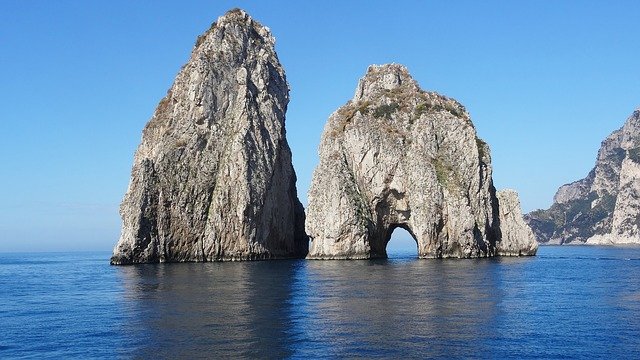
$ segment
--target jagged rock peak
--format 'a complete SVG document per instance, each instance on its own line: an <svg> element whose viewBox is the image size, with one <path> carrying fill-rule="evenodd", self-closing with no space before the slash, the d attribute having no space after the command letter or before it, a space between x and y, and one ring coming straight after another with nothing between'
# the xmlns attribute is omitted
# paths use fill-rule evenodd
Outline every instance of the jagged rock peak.
<svg viewBox="0 0 640 360"><path fill-rule="evenodd" d="M312 240L308 257L314 259L356 259L386 257L386 246L395 228L404 228L415 238L420 258L447 257L485 257L499 255L534 255L537 247L531 238L517 239L518 243L508 244L519 234L526 233L524 221L512 222L521 213L514 211L507 212L510 216L500 219L499 206L491 176L492 172L489 146L479 138L465 108L454 100L436 93L421 90L404 66L394 64L370 67L359 83L353 98L331 115L325 127L320 146L320 163L315 169L309 194L309 206L307 210L306 230ZM501 221L510 228L509 236L501 237ZM505 202L518 203L510 197Z"/></svg>
<svg viewBox="0 0 640 360"><path fill-rule="evenodd" d="M199 49L202 50L217 44L224 37L226 32L235 33L236 37L238 33L243 33L246 37L263 42L266 47L273 47L275 43L275 39L268 28L252 18L247 12L239 8L236 8L229 11L214 22L208 30L197 38L194 48L194 52Z"/></svg>
<svg viewBox="0 0 640 360"><path fill-rule="evenodd" d="M406 67L399 64L386 64L384 65L370 65L365 76L361 78L357 87L354 99L356 101L371 97L383 95L387 91L393 90L399 88L405 88L411 91L420 91L418 84L410 75Z"/></svg>
<svg viewBox="0 0 640 360"><path fill-rule="evenodd" d="M640 211L640 161L640 109L636 109L627 119L623 126L609 135L601 144L594 167L585 178L560 187L554 197L554 202L549 209L533 211L524 217L531 227L540 243L561 244L607 244L640 243L640 220L637 216Z"/></svg>
<svg viewBox="0 0 640 360"><path fill-rule="evenodd" d="M181 69L166 96L160 102L153 116L144 129L141 143L135 155L130 184L121 206L122 231L111 261L115 264L162 262L241 260L302 257L307 253L308 241L304 231L304 212L296 193L296 177L291 162L291 153L285 137L285 114L289 98L289 90L285 75L274 49L274 40L268 29L252 19L246 12L236 9L219 18L197 41L189 60Z"/></svg>
<svg viewBox="0 0 640 360"><path fill-rule="evenodd" d="M410 74L407 68L403 65L392 63L393 64L373 65L369 66L365 75L360 79L353 98L349 103L362 105L364 103L373 101L383 98L391 106L401 103L416 103L420 105L419 111L426 111L430 108L440 109L444 109L467 120L468 124L473 125L470 121L470 117L463 106L455 100L434 92L429 92L422 90L417 82Z"/></svg>

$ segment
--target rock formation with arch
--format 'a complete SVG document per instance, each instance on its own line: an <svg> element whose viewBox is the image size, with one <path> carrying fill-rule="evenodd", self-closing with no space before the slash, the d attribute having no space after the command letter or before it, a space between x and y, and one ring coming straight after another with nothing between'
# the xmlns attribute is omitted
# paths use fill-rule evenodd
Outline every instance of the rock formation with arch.
<svg viewBox="0 0 640 360"><path fill-rule="evenodd" d="M421 90L404 66L393 64L370 67L358 85L354 98L331 115L324 129L319 150L320 162L315 170L309 195L305 230L311 239L308 259L361 259L386 257L386 246L394 229L398 227L406 229L417 242L418 254L420 258L475 257L535 255L537 247L533 234L523 220L517 195L514 191L496 192L492 180L492 169L489 147L477 135L468 113L457 101L438 94Z"/></svg>

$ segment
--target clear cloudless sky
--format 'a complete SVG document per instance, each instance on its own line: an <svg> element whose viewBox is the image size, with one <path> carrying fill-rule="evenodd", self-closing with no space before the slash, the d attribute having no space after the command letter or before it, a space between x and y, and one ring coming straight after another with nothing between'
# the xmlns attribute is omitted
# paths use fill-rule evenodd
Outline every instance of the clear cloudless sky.
<svg viewBox="0 0 640 360"><path fill-rule="evenodd" d="M548 207L558 186L584 177L593 165L601 141L621 124L640 103L640 1L325 1L159 1L7 0L0 2L0 251L110 250L118 239L120 223L118 206L126 190L133 157L143 127L190 53L197 36L229 8L240 7L271 29L277 40L276 48L290 83L291 95L286 125L298 181L298 191L303 204L317 160L317 147L325 121L332 112L352 97L356 84L369 65L393 62L405 64L422 87L455 98L467 107L481 137L491 145L496 188L515 188L520 194L524 211Z"/></svg>

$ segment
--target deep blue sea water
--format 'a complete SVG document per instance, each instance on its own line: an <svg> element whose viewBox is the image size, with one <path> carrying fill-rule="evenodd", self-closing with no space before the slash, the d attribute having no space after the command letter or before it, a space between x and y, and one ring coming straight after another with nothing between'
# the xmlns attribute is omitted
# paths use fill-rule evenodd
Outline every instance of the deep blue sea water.
<svg viewBox="0 0 640 360"><path fill-rule="evenodd" d="M407 253L386 261L288 261L150 265L115 267L108 264L109 253L66 253L0 254L0 358L155 358L317 358L322 357L411 358L492 358L498 359L549 358L640 358L640 248L574 247L541 247L537 257L470 260L419 260Z"/></svg>

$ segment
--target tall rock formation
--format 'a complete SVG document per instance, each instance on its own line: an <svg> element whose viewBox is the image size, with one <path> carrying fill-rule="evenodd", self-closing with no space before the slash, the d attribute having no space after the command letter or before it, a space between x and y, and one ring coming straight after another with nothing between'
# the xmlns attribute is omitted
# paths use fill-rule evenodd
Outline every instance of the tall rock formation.
<svg viewBox="0 0 640 360"><path fill-rule="evenodd" d="M122 232L111 259L112 264L164 262L240 260L305 257L309 241L304 233L304 212L296 193L296 178L291 161L291 153L285 137L285 114L289 98L289 90L283 69L274 50L274 39L269 30L254 20L243 11L236 9L219 18L197 41L187 64L183 66L165 98L161 100L153 116L144 129L141 143L135 155L130 184L120 209L123 222Z"/></svg>
<svg viewBox="0 0 640 360"><path fill-rule="evenodd" d="M505 189L497 192L498 207L500 224L501 241L496 243L497 253L499 255L507 256L515 254L535 254L537 247L534 234L530 227L524 221L519 199L518 194L513 190L509 189Z"/></svg>
<svg viewBox="0 0 640 360"><path fill-rule="evenodd" d="M554 201L550 209L533 211L524 217L534 231L539 242L558 244L617 244L640 243L640 110L636 110L627 120L622 128L615 131L604 140L599 151L594 169L583 179L561 186L554 197Z"/></svg>
<svg viewBox="0 0 640 360"><path fill-rule="evenodd" d="M507 192L499 198L493 186L491 160L488 145L480 140L465 108L456 101L435 93L422 91L403 66L392 64L370 67L359 83L354 98L331 115L325 127L320 146L320 163L315 170L309 195L306 229L311 241L308 259L358 259L386 257L386 246L394 229L399 227L407 230L417 242L419 258L459 257L463 258L502 255L534 255L538 246L522 218L516 192ZM502 203L506 203L505 211L501 211Z"/></svg>

